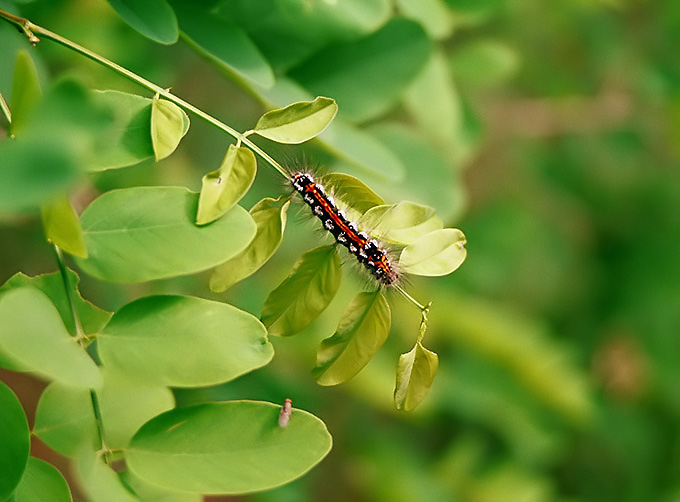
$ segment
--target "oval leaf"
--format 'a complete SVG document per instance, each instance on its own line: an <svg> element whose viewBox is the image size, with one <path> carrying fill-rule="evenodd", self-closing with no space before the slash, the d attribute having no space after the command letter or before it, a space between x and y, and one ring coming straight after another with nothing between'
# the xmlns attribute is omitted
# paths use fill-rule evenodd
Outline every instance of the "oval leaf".
<svg viewBox="0 0 680 502"><path fill-rule="evenodd" d="M49 379L77 387L98 387L101 383L101 375L96 364L78 344L76 339L70 336L61 319L59 313L46 295L39 290L29 287L21 287L9 291L0 295L0 350L9 355L12 361L16 361L23 369L33 371Z"/></svg>
<svg viewBox="0 0 680 502"><path fill-rule="evenodd" d="M163 99L157 96L152 100L151 121L151 136L154 153L156 161L162 160L173 153L188 130L190 123L189 118L185 112L173 102Z"/></svg>
<svg viewBox="0 0 680 502"><path fill-rule="evenodd" d="M98 350L103 364L122 372L137 380L179 387L204 386L225 382L267 364L273 356L273 347L267 339L265 327L254 316L227 304L192 297L174 296L148 296L128 304L115 314L98 338Z"/></svg>
<svg viewBox="0 0 680 502"><path fill-rule="evenodd" d="M142 479L167 488L209 494L239 494L274 488L300 477L325 457L331 448L332 440L323 422L312 414L294 408L287 428L278 427L279 406L264 402L235 401L183 407L169 411L151 420L138 431L125 455L128 468Z"/></svg>
<svg viewBox="0 0 680 502"><path fill-rule="evenodd" d="M230 145L220 168L203 176L196 220L197 225L202 225L212 222L230 210L245 194L251 186L256 176L257 164L254 154L249 148Z"/></svg>
<svg viewBox="0 0 680 502"><path fill-rule="evenodd" d="M325 130L336 115L338 108L334 99L323 97L318 97L312 101L297 102L280 109L272 110L262 115L258 121L254 130L257 134L279 143L298 144L306 141L316 136Z"/></svg>
<svg viewBox="0 0 680 502"><path fill-rule="evenodd" d="M353 176L341 173L331 173L322 177L325 186L329 188L334 197L341 200L353 211L359 215L364 213L371 208L375 206L384 204L384 200L360 180Z"/></svg>
<svg viewBox="0 0 680 502"><path fill-rule="evenodd" d="M15 492L13 502L34 502L39 500L41 502L72 502L72 497L67 483L59 471L52 465L38 458L30 457L24 475Z"/></svg>
<svg viewBox="0 0 680 502"><path fill-rule="evenodd" d="M12 119L9 125L9 133L10 137L20 134L24 126L28 121L33 111L41 100L42 92L36 67L34 62L29 54L26 50L21 50L17 53L12 86Z"/></svg>
<svg viewBox="0 0 680 502"><path fill-rule="evenodd" d="M174 11L165 0L108 0L110 4L127 24L149 39L164 44L171 44L177 41L179 33L178 24Z"/></svg>
<svg viewBox="0 0 680 502"><path fill-rule="evenodd" d="M339 104L341 114L355 122L367 121L386 112L397 103L408 85L417 75L428 59L431 43L423 29L416 23L396 16L373 33L358 40L333 44L317 52L301 65L287 73L314 94L333 96Z"/></svg>
<svg viewBox="0 0 680 502"><path fill-rule="evenodd" d="M226 215L211 225L198 228L193 223L196 212L198 194L181 187L136 187L107 192L94 201L80 216L89 256L87 260L77 260L80 267L89 274L103 280L126 283L140 282L194 273L213 267L239 253L248 245L255 233L255 224L243 208L236 206Z"/></svg>
<svg viewBox="0 0 680 502"><path fill-rule="evenodd" d="M418 341L411 351L400 356L397 369L394 399L396 408L405 411L412 411L424 399L432 384L438 368L438 358L437 354L427 349Z"/></svg>
<svg viewBox="0 0 680 502"><path fill-rule="evenodd" d="M115 449L125 448L136 431L143 423L158 414L174 407L174 398L171 391L166 387L144 382L130 380L123 375L108 368L102 368L103 384L97 394L108 447ZM85 444L92 449L96 448L98 440L90 393L85 389L79 389L52 382L45 390L39 400L33 433L54 450L67 456L75 456Z"/></svg>
<svg viewBox="0 0 680 502"><path fill-rule="evenodd" d="M344 312L335 333L330 337L322 341L317 353L316 367L312 371L319 385L334 385L342 383L354 377L371 359L384 343L388 336L391 324L391 314L389 306L382 292L379 290L375 292L363 292L356 296Z"/></svg>
<svg viewBox="0 0 680 502"><path fill-rule="evenodd" d="M87 251L84 240L79 218L74 209L68 196L64 194L51 202L42 206L42 221L47 240L67 252L76 256L83 258L87 258Z"/></svg>
<svg viewBox="0 0 680 502"><path fill-rule="evenodd" d="M27 419L20 402L11 389L2 382L0 382L0 430L0 471L0 500L5 500L15 489L23 476L29 457L30 437Z"/></svg>
<svg viewBox="0 0 680 502"><path fill-rule="evenodd" d="M260 201L250 210L250 214L257 227L256 235L248 247L234 258L216 267L210 279L210 289L214 292L221 292L226 290L234 284L256 272L263 264L267 262L278 248L282 240L287 218L287 211L290 204L289 198L282 205L280 199L265 198Z"/></svg>
<svg viewBox="0 0 680 502"><path fill-rule="evenodd" d="M458 229L445 228L431 232L423 236L415 242L405 247L402 251L399 261L400 270L407 273L424 276L440 276L448 274L457 269L464 262L466 255L466 242L464 234Z"/></svg>
<svg viewBox="0 0 680 502"><path fill-rule="evenodd" d="M98 452L85 450L76 459L74 472L78 482L79 487L83 489L87 496L87 500L102 502L140 502L140 499L133 495L123 484L117 473L109 466L105 464L102 457Z"/></svg>
<svg viewBox="0 0 680 502"><path fill-rule="evenodd" d="M427 233L443 228L443 222L436 214L433 208L407 201L403 201L396 204L376 206L364 213L358 222L361 227L371 229L371 233L380 239L388 242L402 244L411 244Z"/></svg>
<svg viewBox="0 0 680 502"><path fill-rule="evenodd" d="M295 264L291 273L276 289L269 294L262 309L261 319L272 335L289 336L297 333L310 324L321 312L325 310L336 293L341 281L342 273L340 259L334 245L318 247L302 255Z"/></svg>

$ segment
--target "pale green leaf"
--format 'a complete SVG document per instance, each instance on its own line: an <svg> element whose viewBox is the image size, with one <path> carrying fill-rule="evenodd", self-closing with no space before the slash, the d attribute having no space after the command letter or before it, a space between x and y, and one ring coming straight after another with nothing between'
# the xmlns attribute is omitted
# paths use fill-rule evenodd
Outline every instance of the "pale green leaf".
<svg viewBox="0 0 680 502"><path fill-rule="evenodd" d="M466 242L464 234L458 229L447 228L433 231L421 237L416 241L403 249L399 259L399 267L402 272L425 276L440 276L449 274L458 268L466 258Z"/></svg>
<svg viewBox="0 0 680 502"><path fill-rule="evenodd" d="M384 241L400 244L411 244L424 235L435 230L442 229L444 223L436 214L433 208L407 201L403 201L396 204L375 206L371 208L359 219L358 223L361 228L370 229L372 235Z"/></svg>
<svg viewBox="0 0 680 502"><path fill-rule="evenodd" d="M0 381L0 471L0 500L6 499L15 489L19 483L25 471L29 457L30 441L29 429L27 419L21 404L11 389ZM3 322L0 318L0 327Z"/></svg>
<svg viewBox="0 0 680 502"><path fill-rule="evenodd" d="M144 36L156 42L164 44L171 44L177 41L179 32L177 20L174 11L165 0L108 0L109 4L113 7L125 22Z"/></svg>
<svg viewBox="0 0 680 502"><path fill-rule="evenodd" d="M317 353L316 365L313 371L314 376L319 385L336 385L344 382L355 376L372 358L384 343L389 334L391 323L391 314L389 306L382 292L379 290L375 292L363 292L356 296L345 310L342 316L335 333L330 337L322 341Z"/></svg>
<svg viewBox="0 0 680 502"><path fill-rule="evenodd" d="M64 324L71 335L76 336L76 331L71 306L62 277L59 272L31 277L19 272L6 281L0 288L0 293L15 288L30 286L38 289L46 294L58 311ZM71 300L74 305L84 334L89 335L97 333L110 320L111 314L83 299L78 289L79 277L73 270L67 269L67 277Z"/></svg>
<svg viewBox="0 0 680 502"><path fill-rule="evenodd" d="M218 402L174 409L151 420L138 431L125 455L128 468L142 479L167 488L209 494L240 494L274 488L300 477L325 457L331 448L332 440L323 422L310 413L293 408L288 426L282 429L278 424L280 406L264 402L244 401Z"/></svg>
<svg viewBox="0 0 680 502"><path fill-rule="evenodd" d="M236 206L213 224L198 228L194 223L198 195L181 187L136 187L107 192L88 206L81 216L81 221L89 256L87 260L76 260L82 270L97 278L114 282L139 282L194 273L211 268L240 253L250 242L256 231L255 224L243 208Z"/></svg>
<svg viewBox="0 0 680 502"><path fill-rule="evenodd" d="M188 130L190 123L189 118L185 112L178 106L174 103L156 96L152 101L151 120L151 136L154 153L156 161L162 160L173 153Z"/></svg>
<svg viewBox="0 0 680 502"><path fill-rule="evenodd" d="M101 455L95 451L83 450L77 457L75 463L75 474L80 486L88 497L88 500L99 502L141 502L139 498L135 497L123 484L117 473L109 466L105 464Z"/></svg>
<svg viewBox="0 0 680 502"><path fill-rule="evenodd" d="M23 477L15 492L13 502L71 502L73 501L69 487L61 473L52 465L40 459L34 457L30 457Z"/></svg>
<svg viewBox="0 0 680 502"><path fill-rule="evenodd" d="M331 173L322 177L324 186L328 188L335 198L339 199L344 202L348 210L356 212L357 217L365 212L369 209L375 206L384 204L384 200L360 180L350 175L341 173Z"/></svg>
<svg viewBox="0 0 680 502"><path fill-rule="evenodd" d="M171 391L166 387L130 379L124 375L109 368L102 367L103 385L96 391L102 419L106 433L107 446L116 449L125 448L136 431L142 424L154 416L174 407L174 398ZM39 400L33 433L53 449L66 456L74 456L85 446L96 449L98 438L89 390L76 388L52 382L45 390Z"/></svg>
<svg viewBox="0 0 680 502"><path fill-rule="evenodd" d="M138 381L181 387L204 386L225 382L267 364L273 356L273 348L267 338L266 330L257 318L228 304L191 297L179 296L147 296L128 304L115 314L98 338L98 351L103 364L124 373Z"/></svg>
<svg viewBox="0 0 680 502"><path fill-rule="evenodd" d="M520 62L520 58L518 52L502 42L494 40L477 38L472 41L461 45L451 53L451 63L454 74L462 84L477 88L486 88L501 85L517 72Z"/></svg>
<svg viewBox="0 0 680 502"><path fill-rule="evenodd" d="M340 284L342 273L340 259L334 245L315 248L302 255L295 264L291 273L276 289L269 294L262 309L261 319L267 327L270 334L284 336L296 334L310 324L329 304L335 295Z"/></svg>
<svg viewBox="0 0 680 502"><path fill-rule="evenodd" d="M183 491L171 490L165 487L161 487L143 480L128 470L120 472L120 477L127 487L132 490L142 502L203 502L204 498L202 494Z"/></svg>
<svg viewBox="0 0 680 502"><path fill-rule="evenodd" d="M248 247L237 256L215 268L210 279L210 289L215 292L222 292L241 280L256 272L263 264L267 262L278 248L281 242L286 224L287 212L290 203L289 199L282 203L280 199L265 198L258 202L249 212L257 228L256 234Z"/></svg>
<svg viewBox="0 0 680 502"><path fill-rule="evenodd" d="M443 0L397 0L396 3L401 13L406 17L419 22L430 36L435 39L443 39L451 35L454 25L454 15Z"/></svg>
<svg viewBox="0 0 680 502"><path fill-rule="evenodd" d="M255 178L257 170L257 163L253 153L249 148L230 145L219 169L208 173L202 177L202 187L200 192L196 222L199 226L210 223L229 211L249 190Z"/></svg>
<svg viewBox="0 0 680 502"><path fill-rule="evenodd" d="M20 135L23 128L43 96L36 67L34 62L29 54L26 50L20 50L17 55L14 71L11 102L12 120L10 124L9 131L10 136Z"/></svg>
<svg viewBox="0 0 680 502"><path fill-rule="evenodd" d="M65 194L42 206L42 221L47 240L66 252L82 258L87 258L87 251L84 240L79 218L74 209L68 196Z"/></svg>
<svg viewBox="0 0 680 502"><path fill-rule="evenodd" d="M312 101L297 102L280 109L272 110L261 116L256 125L254 131L258 134L271 140L281 143L296 144L304 142L316 136L325 130L336 115L338 108L334 99L323 97L318 97Z"/></svg>
<svg viewBox="0 0 680 502"><path fill-rule="evenodd" d="M98 387L101 383L101 375L97 366L74 337L70 336L63 323L59 313L46 295L37 289L30 287L23 287L10 290L0 295L0 350L23 368L34 372L48 379L79 387Z"/></svg>
<svg viewBox="0 0 680 502"><path fill-rule="evenodd" d="M400 356L397 369L394 401L397 409L408 411L414 410L427 394L432 384L438 368L438 358L437 354L427 349L418 341L411 351Z"/></svg>

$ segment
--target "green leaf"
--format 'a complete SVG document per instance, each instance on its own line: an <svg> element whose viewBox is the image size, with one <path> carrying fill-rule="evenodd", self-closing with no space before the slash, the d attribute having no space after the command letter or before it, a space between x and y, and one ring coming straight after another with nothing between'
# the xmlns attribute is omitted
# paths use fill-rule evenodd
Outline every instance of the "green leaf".
<svg viewBox="0 0 680 502"><path fill-rule="evenodd" d="M34 457L30 457L24 475L15 492L13 502L72 502L72 498L70 490L65 480L59 471L52 465L40 459Z"/></svg>
<svg viewBox="0 0 680 502"><path fill-rule="evenodd" d="M287 483L303 475L324 458L331 448L332 440L323 422L312 414L294 408L287 428L278 427L279 406L270 403L249 401L218 402L174 409L155 418L143 426L134 437L125 456L128 467L134 474L151 483L173 489L209 494L238 494L270 489Z"/></svg>
<svg viewBox="0 0 680 502"><path fill-rule="evenodd" d="M36 67L34 62L29 54L26 50L20 50L17 55L14 71L12 90L12 122L10 123L9 132L10 136L20 135L29 118L42 98L42 92Z"/></svg>
<svg viewBox="0 0 680 502"><path fill-rule="evenodd" d="M46 136L42 138L33 137L19 138L0 142L0 208L0 212L16 212L37 208L43 203L64 192L78 179L79 170L77 160L69 145L61 142L56 137Z"/></svg>
<svg viewBox="0 0 680 502"><path fill-rule="evenodd" d="M165 0L108 0L110 4L127 24L149 39L162 44L171 44L176 42L178 38L178 26L177 19L173 10Z"/></svg>
<svg viewBox="0 0 680 502"><path fill-rule="evenodd" d="M174 407L174 398L171 391L166 387L130 379L124 375L104 366L102 369L103 383L97 394L108 447L116 449L125 448L136 431L142 424L156 415ZM53 449L66 456L75 456L85 446L95 449L98 441L95 419L89 390L75 388L52 382L45 390L39 400L33 433Z"/></svg>
<svg viewBox="0 0 680 502"><path fill-rule="evenodd" d="M67 252L76 256L83 258L87 258L87 250L85 245L79 218L74 209L68 196L65 194L42 206L42 221L47 240Z"/></svg>
<svg viewBox="0 0 680 502"><path fill-rule="evenodd" d="M391 314L389 306L382 292L379 290L375 292L363 292L358 294L346 309L342 316L335 333L330 337L322 341L317 353L316 366L312 372L319 385L336 385L344 382L355 376L372 358L384 343L389 334L391 323Z"/></svg>
<svg viewBox="0 0 680 502"><path fill-rule="evenodd" d="M154 153L151 133L152 99L119 91L108 90L92 92L92 97L95 103L107 110L112 118L112 127L104 130L106 134L106 140L101 142L92 161L87 167L88 171L98 171L129 166L153 157Z"/></svg>
<svg viewBox="0 0 680 502"><path fill-rule="evenodd" d="M0 381L0 431L0 474L0 500L5 500L15 489L20 482L26 468L29 456L30 442L29 429L27 419L20 402L10 388ZM0 326L4 323L0 322Z"/></svg>
<svg viewBox="0 0 680 502"><path fill-rule="evenodd" d="M194 3L173 2L174 6L178 16L183 38L230 76L235 75L251 84L266 88L271 87L274 82L274 74L267 61L245 31L240 26L229 19L221 17L216 13L199 7Z"/></svg>
<svg viewBox="0 0 680 502"><path fill-rule="evenodd" d="M427 233L443 228L443 222L435 213L433 208L407 201L403 201L396 204L375 206L362 215L358 223L361 228L370 229L371 233L380 239L388 242L400 244L411 244Z"/></svg>
<svg viewBox="0 0 680 502"><path fill-rule="evenodd" d="M424 235L415 242L407 246L403 249L399 259L399 267L402 272L425 276L440 276L449 274L458 268L466 258L466 242L464 234L458 229L447 228L434 231Z"/></svg>
<svg viewBox="0 0 680 502"><path fill-rule="evenodd" d="M414 22L398 18L394 18L377 31L362 39L330 46L314 54L302 65L290 71L289 75L298 81L314 94L332 96L337 100L340 109L340 113L354 121L366 121L386 112L396 104L407 86L418 73L427 60L430 49L430 41L421 27Z"/></svg>
<svg viewBox="0 0 680 502"><path fill-rule="evenodd" d="M443 39L451 35L454 27L454 15L443 0L397 0L396 3L400 11L404 16L419 22L430 36L435 39Z"/></svg>
<svg viewBox="0 0 680 502"><path fill-rule="evenodd" d="M411 351L400 356L397 369L394 401L397 409L408 411L414 410L427 394L432 384L438 368L438 358L437 354L427 349L418 341Z"/></svg>
<svg viewBox="0 0 680 502"><path fill-rule="evenodd" d="M94 201L80 216L89 256L88 260L77 259L78 264L86 273L103 280L126 283L140 282L194 273L211 268L238 254L248 245L256 231L254 222L243 208L237 206L213 224L198 228L193 223L196 212L198 194L179 187L135 187L107 192Z"/></svg>
<svg viewBox="0 0 680 502"><path fill-rule="evenodd" d="M236 283L256 272L263 264L267 262L278 248L282 240L284 230L286 225L287 211L290 205L290 198L281 204L281 199L265 198L258 202L249 212L257 228L256 235L248 247L237 256L215 268L210 279L210 289L214 292L223 292Z"/></svg>
<svg viewBox="0 0 680 502"><path fill-rule="evenodd" d="M75 467L75 474L80 486L86 494L89 500L100 502L142 502L128 491L117 474L112 468L105 464L100 454L94 451L89 451L85 450L76 458Z"/></svg>
<svg viewBox="0 0 680 502"><path fill-rule="evenodd" d="M371 208L375 206L384 204L384 200L360 180L350 175L341 173L331 173L322 177L324 186L328 187L335 198L342 200L347 205L347 209L357 213L357 217Z"/></svg>
<svg viewBox="0 0 680 502"><path fill-rule="evenodd" d="M334 245L317 248L307 252L300 257L295 264L291 273L267 298L263 307L261 318L271 335L288 336L298 333L312 322L328 306L335 295L340 284L342 275L340 259Z"/></svg>
<svg viewBox="0 0 680 502"><path fill-rule="evenodd" d="M162 160L172 154L178 146L180 141L188 131L190 123L189 118L185 112L173 102L160 98L157 96L152 100L151 121L151 136L154 153L156 161Z"/></svg>
<svg viewBox="0 0 680 502"><path fill-rule="evenodd" d="M196 219L196 224L203 225L210 223L229 211L249 190L255 178L257 170L257 163L253 153L249 148L230 145L219 169L203 175Z"/></svg>
<svg viewBox="0 0 680 502"><path fill-rule="evenodd" d="M77 387L98 387L101 383L101 375L96 364L78 344L76 339L70 336L63 323L57 310L44 293L32 287L23 287L10 290L0 295L0 351L7 354L23 368L35 372L43 377Z"/></svg>
<svg viewBox="0 0 680 502"><path fill-rule="evenodd" d="M518 53L514 50L501 42L476 38L473 42L461 45L451 56L451 63L455 76L465 85L477 88L486 88L501 85L517 72L520 61Z"/></svg>
<svg viewBox="0 0 680 502"><path fill-rule="evenodd" d="M98 337L98 350L103 364L126 374L131 378L141 381L179 387L205 386L225 382L267 364L273 356L273 348L267 338L266 330L256 317L227 304L192 297L174 296L147 296L128 304L115 314L107 326Z"/></svg>
<svg viewBox="0 0 680 502"><path fill-rule="evenodd" d="M316 136L325 130L336 115L338 108L334 99L323 97L318 97L312 101L297 102L280 109L272 110L261 116L256 125L254 131L261 136L280 143L297 144L304 142Z"/></svg>
<svg viewBox="0 0 680 502"><path fill-rule="evenodd" d="M182 491L178 491L172 490L149 483L141 479L128 470L124 470L119 474L122 481L142 502L203 502L204 498L201 494Z"/></svg>
<svg viewBox="0 0 680 502"><path fill-rule="evenodd" d="M33 277L27 276L22 273L18 273L11 277L0 289L0 293L15 288L30 286L38 289L46 294L58 311L64 324L71 335L76 336L76 331L70 304L60 272L53 273ZM83 299L77 287L80 279L74 271L67 269L70 294L76 309L84 334L89 335L97 333L103 328L111 317L111 313L105 311Z"/></svg>

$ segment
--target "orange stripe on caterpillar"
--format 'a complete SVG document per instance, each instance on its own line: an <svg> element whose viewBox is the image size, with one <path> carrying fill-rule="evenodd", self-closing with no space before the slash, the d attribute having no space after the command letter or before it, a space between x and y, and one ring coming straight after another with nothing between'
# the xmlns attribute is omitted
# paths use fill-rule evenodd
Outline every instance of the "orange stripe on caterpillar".
<svg viewBox="0 0 680 502"><path fill-rule="evenodd" d="M350 253L357 257L358 261L384 286L392 286L397 282L398 276L385 251L372 239L364 232L360 231L355 223L349 221L341 210L337 208L334 202L326 193L322 186L314 180L310 174L302 172L296 172L291 175L290 182L297 192L301 194L305 203L309 205L314 215L322 221L324 228L332 234L337 242L347 248Z"/></svg>

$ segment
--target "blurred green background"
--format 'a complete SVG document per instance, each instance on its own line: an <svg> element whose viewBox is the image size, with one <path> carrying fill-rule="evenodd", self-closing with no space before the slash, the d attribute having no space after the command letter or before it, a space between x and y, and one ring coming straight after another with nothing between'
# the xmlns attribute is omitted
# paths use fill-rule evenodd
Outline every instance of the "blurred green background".
<svg viewBox="0 0 680 502"><path fill-rule="evenodd" d="M324 419L334 437L334 450L304 478L273 492L215 500L262 501L570 501L680 501L680 166L680 2L643 0L383 0L250 0L220 2L220 14L247 34L277 80L269 90L199 54L185 40L169 46L155 44L130 28L104 0L40 0L32 2L0 2L0 8L10 9L128 67L241 130L249 129L264 110L300 93L336 97L343 125L357 128L328 141L287 148L259 141L274 157L291 165L308 162L357 175L390 202L405 198L435 206L448 225L463 229L468 239L468 258L459 271L445 278L414 278L407 287L421 301L434 301L425 344L440 354L440 370L427 401L409 415L395 411L391 402L397 357L413 345L419 322L418 312L394 294L392 335L377 357L352 382L333 388L317 387L310 374L318 342L332 333L343 308L363 284L358 274L346 273L339 296L319 320L293 339L272 339L277 352L271 365L217 388L177 391L178 403L244 398L283 402L284 397ZM282 248L260 272L219 297L207 291L208 274L132 286L111 285L82 277L83 296L111 311L146 293L169 292L218 298L258 314L266 295L286 276L297 256L325 238L298 208L291 217ZM183 185L198 191L202 174L217 168L230 139L192 116L192 128L175 155L157 164L151 162L94 176L77 191L86 194L132 185ZM0 218L0 284L19 270L32 275L57 269L35 213ZM30 51L46 84L62 74L75 75L91 87L149 94L80 56L46 40ZM0 92L9 97L16 49L29 46L10 24L0 23ZM285 190L270 168L263 165L245 206ZM31 380L22 379L23 399L30 401Z"/></svg>

